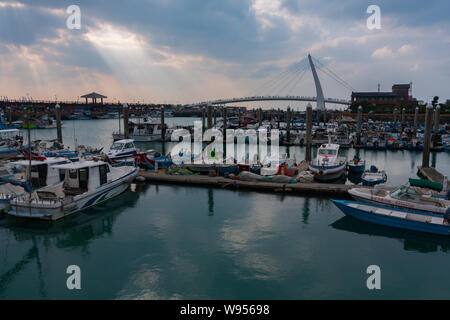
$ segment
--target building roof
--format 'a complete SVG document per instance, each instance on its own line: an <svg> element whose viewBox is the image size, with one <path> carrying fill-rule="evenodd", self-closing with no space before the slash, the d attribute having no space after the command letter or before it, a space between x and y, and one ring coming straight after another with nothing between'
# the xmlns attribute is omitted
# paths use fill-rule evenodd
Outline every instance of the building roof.
<svg viewBox="0 0 450 320"><path fill-rule="evenodd" d="M392 86L392 90L400 89L401 90L408 90L412 87L411 86L410 84L395 84Z"/></svg>
<svg viewBox="0 0 450 320"><path fill-rule="evenodd" d="M94 92L81 96L81 98L107 98L107 96L102 95L95 92Z"/></svg>
<svg viewBox="0 0 450 320"><path fill-rule="evenodd" d="M396 97L397 95L397 93L393 92L352 92L352 96L359 97L385 97L387 96L392 97Z"/></svg>
<svg viewBox="0 0 450 320"><path fill-rule="evenodd" d="M101 161L81 161L79 162L75 162L59 165L54 166L54 168L61 169L79 169L84 168L95 167L106 164L108 163Z"/></svg>

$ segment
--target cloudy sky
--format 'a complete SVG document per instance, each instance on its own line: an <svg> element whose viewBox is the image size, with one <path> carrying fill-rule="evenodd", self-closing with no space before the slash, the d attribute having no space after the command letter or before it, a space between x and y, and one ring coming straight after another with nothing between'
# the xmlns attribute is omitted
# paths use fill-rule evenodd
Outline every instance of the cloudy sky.
<svg viewBox="0 0 450 320"><path fill-rule="evenodd" d="M314 96L315 92L311 71L300 78L301 65L294 65L310 53L358 91L375 91L379 82L383 91L389 91L393 83L413 83L413 95L422 100L428 100L435 95L450 100L450 0L384 0L374 1L354 0L328 1L306 0L71 0L0 0L0 96L18 98L27 96L37 99L77 100L80 95L94 91L107 95L111 101L120 100L165 103L189 103L207 99L277 93ZM320 72L325 97L349 99L351 91ZM366 20L370 15L365 11L372 3L381 7L381 30L368 30ZM67 29L66 22L70 15L65 11L69 5L78 5L81 10L81 29ZM296 73L280 73L296 68L300 71ZM277 81L287 81L276 89Z"/></svg>

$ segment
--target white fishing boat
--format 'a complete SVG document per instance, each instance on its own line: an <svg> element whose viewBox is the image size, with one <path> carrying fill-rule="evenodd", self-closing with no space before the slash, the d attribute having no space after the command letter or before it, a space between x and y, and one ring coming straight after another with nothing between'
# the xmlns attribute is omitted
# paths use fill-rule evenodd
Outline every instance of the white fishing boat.
<svg viewBox="0 0 450 320"><path fill-rule="evenodd" d="M131 122L129 126L129 137L137 142L145 142L162 141L162 132L163 126L160 120L153 118L147 118L135 123ZM164 141L169 141L171 137L173 130L168 128L166 123L165 125L164 123L165 131ZM113 133L113 140L123 139L124 135L120 133Z"/></svg>
<svg viewBox="0 0 450 320"><path fill-rule="evenodd" d="M104 202L123 193L138 174L138 169L135 167L124 166L120 167L112 167L102 161L81 161L83 162L72 163L55 166L64 176L64 180L56 185L48 186L12 199L10 203L10 210L8 214L18 217L46 220L56 220Z"/></svg>
<svg viewBox="0 0 450 320"><path fill-rule="evenodd" d="M23 137L19 136L20 132L18 129L6 129L4 130L0 130L0 159L4 160L13 158L19 154L22 142L19 138Z"/></svg>
<svg viewBox="0 0 450 320"><path fill-rule="evenodd" d="M334 144L329 143L321 145L318 151L316 159L310 162L309 166L309 170L314 174L315 179L322 181L330 181L339 179L345 172L346 164L347 162L345 157L339 157L339 144Z"/></svg>
<svg viewBox="0 0 450 320"><path fill-rule="evenodd" d="M60 171L54 167L63 164L71 163L72 162L68 159L60 157L58 158L46 158L42 160L23 160L7 163L0 171L0 208L3 209L8 207L11 199L24 194L27 189L32 190L36 190L43 187L55 185L61 182L64 178Z"/></svg>
<svg viewBox="0 0 450 320"><path fill-rule="evenodd" d="M354 188L348 191L349 193L355 200L379 205L383 205L403 209L409 209L423 211L427 212L444 214L449 207L450 209L450 199L446 199L437 196L437 193L427 189L408 186L402 186L392 191L383 189L365 188Z"/></svg>
<svg viewBox="0 0 450 320"><path fill-rule="evenodd" d="M117 160L129 158L133 158L133 156L137 151L133 139L123 139L125 140L120 140L113 143L109 151L105 154L112 160Z"/></svg>

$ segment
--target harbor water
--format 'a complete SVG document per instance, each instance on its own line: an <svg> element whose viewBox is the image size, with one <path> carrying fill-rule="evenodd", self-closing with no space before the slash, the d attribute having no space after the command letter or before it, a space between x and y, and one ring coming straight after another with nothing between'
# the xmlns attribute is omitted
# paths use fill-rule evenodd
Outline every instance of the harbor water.
<svg viewBox="0 0 450 320"><path fill-rule="evenodd" d="M321 299L450 299L450 239L441 237L369 224L347 217L335 207L329 198L298 196L168 185L137 184L135 192L130 191L111 201L57 222L28 221L0 215L0 299ZM387 172L389 185L396 186L406 182L409 177L416 177L417 166L421 164L422 153L406 151L361 151L361 158ZM112 133L120 128L117 120L64 121L63 138L66 145L81 144L108 148L112 142ZM368 290L366 283L368 277L367 268L375 264L381 268L381 290ZM67 290L68 265L78 265L81 270L81 290ZM450 176L450 153L432 153L432 162L440 172ZM54 139L57 130L33 130L31 138ZM150 143L139 147L167 152L174 144ZM304 157L304 147L281 148L301 161ZM194 118L167 118L167 124L193 124ZM356 150L343 148L342 155L352 158Z"/></svg>

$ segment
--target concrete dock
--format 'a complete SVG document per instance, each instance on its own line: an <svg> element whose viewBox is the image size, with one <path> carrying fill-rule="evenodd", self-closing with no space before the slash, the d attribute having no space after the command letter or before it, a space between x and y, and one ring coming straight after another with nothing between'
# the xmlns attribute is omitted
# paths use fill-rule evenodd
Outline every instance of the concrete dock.
<svg viewBox="0 0 450 320"><path fill-rule="evenodd" d="M428 180L434 182L439 183L443 183L444 181L444 175L442 174L434 168L430 167L426 167L420 166L418 168L419 174Z"/></svg>
<svg viewBox="0 0 450 320"><path fill-rule="evenodd" d="M303 195L319 195L339 197L349 197L348 190L353 187L349 185L337 184L311 183L303 183L289 184L266 182L254 182L235 180L222 177L213 177L197 175L170 175L163 173L158 173L145 171L141 171L140 175L150 182L168 184L191 185L211 187L235 190L250 190L275 193L285 193Z"/></svg>

